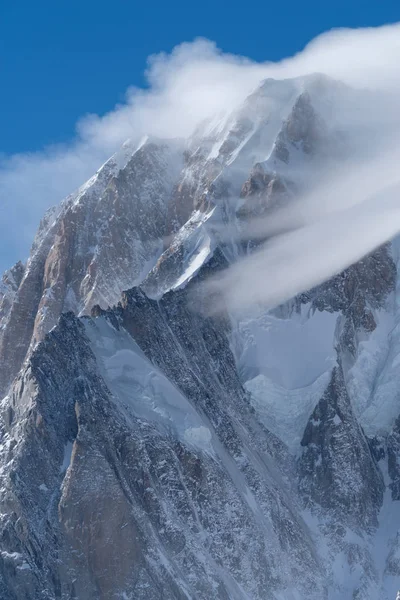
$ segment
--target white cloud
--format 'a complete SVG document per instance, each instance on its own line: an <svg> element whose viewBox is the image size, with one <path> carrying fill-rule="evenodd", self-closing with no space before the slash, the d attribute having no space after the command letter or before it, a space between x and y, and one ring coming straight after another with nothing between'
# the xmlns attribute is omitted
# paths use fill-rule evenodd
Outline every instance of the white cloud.
<svg viewBox="0 0 400 600"><path fill-rule="evenodd" d="M251 220L239 232L233 227L229 231L219 232L220 236L241 236L246 239L269 240L257 250L207 282L205 291L211 298L207 309L212 313L223 311L227 306L230 310L239 311L258 304L270 309L326 280L340 272L395 236L400 232L400 121L396 113L391 113L391 128L383 127L379 133L376 127L380 119L363 124L366 132L370 126L375 135L365 149L360 142L354 145L353 152L343 159L329 162L326 169L311 168L312 182L308 181L303 192L291 200L285 207L269 211L265 217ZM365 106L360 105L361 113Z"/></svg>
<svg viewBox="0 0 400 600"><path fill-rule="evenodd" d="M231 109L254 88L263 75L263 67L249 62L245 59L224 54L211 42L201 39L189 44L181 44L169 55L164 54L150 57L147 74L149 87L144 90L132 88L127 91L125 104L116 106L114 110L103 116L91 115L83 117L76 125L76 138L68 145L52 146L40 152L0 157L0 267L5 267L22 256L26 256L39 220L46 209L59 201L89 178L106 159L129 137L140 139L145 133L159 137L179 137L189 135L200 121L219 111Z"/></svg>
<svg viewBox="0 0 400 600"><path fill-rule="evenodd" d="M201 121L217 112L234 109L265 77L288 78L315 72L321 72L359 89L367 89L376 95L373 102L362 103L347 112L333 111L333 118L339 119L342 128L351 127L359 132L359 157L339 173L329 176L329 182L321 180L319 189L305 197L303 207L298 203L292 213L275 217L277 229L284 228L285 218L293 227L301 225L302 229L274 238L269 245L268 252L256 254L245 275L239 264L224 276L230 290L236 280L242 289L241 275L258 277L256 270L262 268L268 280L268 269L277 269L276 264L282 265L282 275L273 279L277 299L286 297L313 283L306 268L304 273L300 267L302 258L318 247L319 267L312 270L321 280L396 232L397 214L394 204L388 204L386 186L397 182L398 155L396 137L399 127L397 109L400 91L400 24L374 29L338 30L327 33L314 40L301 53L277 63L258 64L242 57L224 54L212 42L202 40L180 45L170 54L150 57L147 71L148 89L128 89L125 103L104 116L90 115L78 122L74 141L68 145L51 147L37 153L3 157L0 162L0 255L3 261L2 267L26 255L38 221L46 208L59 201L91 175L106 158L128 137L140 137L145 133L161 137L180 137L189 135ZM365 202L372 192L367 187L377 179L381 182L372 189L378 196L384 192L384 209L393 221L384 228L385 213L378 209L379 201ZM337 228L337 239L349 241L336 253L332 234L332 247L322 243L325 229L333 228L333 222ZM344 214L327 220L326 214L339 205L353 225L354 234L350 235L350 226L340 222ZM258 300L273 303L264 286L254 292ZM290 269L295 269L296 277L290 290L283 285L285 279L293 279ZM255 300L250 295L241 299L244 304ZM370 138L361 137L366 124ZM337 261L328 260L331 253L337 254ZM322 193L326 201L319 202ZM363 240L355 239L356 232Z"/></svg>
<svg viewBox="0 0 400 600"><path fill-rule="evenodd" d="M321 213L304 220L302 226L274 236L275 231L280 232L284 227L284 220L280 221L278 213L272 224L264 222L264 230L257 226L257 235L269 233L273 236L260 249L236 263L207 282L205 290L209 299L207 309L211 314L220 312L227 308L231 311L241 311L255 305L271 309L302 292L312 288L348 267L376 248L396 235L400 230L400 180L396 185L383 189L361 202L344 209L329 211L321 218ZM294 224L286 221L288 228ZM287 211L286 217L291 216Z"/></svg>

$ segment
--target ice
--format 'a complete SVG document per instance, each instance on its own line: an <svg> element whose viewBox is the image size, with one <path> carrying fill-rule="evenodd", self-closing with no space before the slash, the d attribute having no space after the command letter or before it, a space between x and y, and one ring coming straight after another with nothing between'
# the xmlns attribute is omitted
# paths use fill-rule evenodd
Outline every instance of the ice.
<svg viewBox="0 0 400 600"><path fill-rule="evenodd" d="M300 446L300 442L309 418L329 383L331 371L330 369L319 377L310 385L303 388L287 390L262 374L257 376L249 381L245 382L245 388L251 393L251 402L259 417L266 427L281 439L293 453L298 453Z"/></svg>
<svg viewBox="0 0 400 600"><path fill-rule="evenodd" d="M187 267L172 288L173 290L178 289L188 283L192 278L199 270L210 256L212 254L211 245L211 240L208 235L204 235L204 236L199 244L196 248L189 260Z"/></svg>
<svg viewBox="0 0 400 600"><path fill-rule="evenodd" d="M19 560L23 557L22 556L20 553L16 552L8 553L10 552L4 551L0 551L1 556L4 558L12 560Z"/></svg>
<svg viewBox="0 0 400 600"><path fill-rule="evenodd" d="M336 425L339 425L342 421L339 415L337 414L336 413L333 419L333 423Z"/></svg>
<svg viewBox="0 0 400 600"><path fill-rule="evenodd" d="M210 429L204 426L197 427L192 427L185 430L184 435L184 439L190 444L194 446L201 447L206 451L210 449L210 445L212 437Z"/></svg>
<svg viewBox="0 0 400 600"><path fill-rule="evenodd" d="M63 462L60 469L61 472L66 472L66 471L70 465L71 461L73 446L73 442L69 441L68 441L66 445L65 444Z"/></svg>
<svg viewBox="0 0 400 600"><path fill-rule="evenodd" d="M400 413L399 367L400 363L400 279L397 278L396 289L383 309L374 312L374 317L377 325L374 331L363 340L359 342L356 360L346 375L348 389L354 410L366 434L370 437L377 435L385 435L391 428ZM397 265L397 272L400 268L400 237L396 237L392 244L393 257Z"/></svg>
<svg viewBox="0 0 400 600"><path fill-rule="evenodd" d="M151 297L157 299L170 290L176 290L185 287L201 268L212 256L216 243L213 235L211 231L212 224L218 216L218 212L215 207L205 213L199 211L195 211L190 218L180 229L175 236L172 242L171 247L183 253L183 258L171 265L171 273L167 282L162 281L157 283L156 289L151 291ZM156 274L157 269L153 270Z"/></svg>
<svg viewBox="0 0 400 600"><path fill-rule="evenodd" d="M308 305L302 307L301 312L294 312L286 320L266 313L251 318L240 320L235 324L232 345L245 388L251 393L251 402L265 425L272 431L294 452L298 447L309 417L320 399L329 382L331 371L336 362L336 354L334 345L337 314L325 312L312 312Z"/></svg>
<svg viewBox="0 0 400 600"><path fill-rule="evenodd" d="M181 441L203 451L212 452L212 433L204 424L202 419L191 404L175 386L146 357L131 336L122 329L118 332L103 318L99 318L94 321L86 320L86 330L103 377L120 409L125 413L127 419L134 418L141 418L160 428L164 434L177 436Z"/></svg>
<svg viewBox="0 0 400 600"><path fill-rule="evenodd" d="M264 374L267 378L287 390L293 390L311 385L320 375L330 369L335 364L336 354L334 347L334 339L337 317L337 313L322 312L310 312L309 306L303 306L301 313L294 313L287 319L277 318L267 312L253 318L239 320L236 326L233 340L239 368L242 373Z"/></svg>

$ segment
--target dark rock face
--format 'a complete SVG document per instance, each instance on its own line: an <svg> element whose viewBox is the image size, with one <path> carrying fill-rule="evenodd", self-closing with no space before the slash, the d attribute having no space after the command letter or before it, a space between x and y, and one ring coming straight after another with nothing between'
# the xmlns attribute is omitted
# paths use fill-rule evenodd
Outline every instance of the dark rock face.
<svg viewBox="0 0 400 600"><path fill-rule="evenodd" d="M316 152L321 141L326 136L325 126L322 120L316 112L314 108L309 94L305 91L297 99L291 113L284 123L276 141L274 151L274 157L284 163L289 163L291 146L308 155L312 154Z"/></svg>
<svg viewBox="0 0 400 600"><path fill-rule="evenodd" d="M340 311L353 319L355 327L364 327L371 331L371 326L366 316L368 308L372 309L381 307L390 292L394 290L396 279L396 268L391 253L390 245L384 245L324 284L301 296L303 302L311 301L317 310Z"/></svg>
<svg viewBox="0 0 400 600"><path fill-rule="evenodd" d="M370 451L367 440L353 413L340 366L336 366L333 371L331 379L327 389L310 418L302 440L303 452L299 462L299 487L307 505L316 506L329 511L340 525L370 528L377 525L377 517L382 504L384 486L382 476Z"/></svg>
<svg viewBox="0 0 400 600"><path fill-rule="evenodd" d="M400 467L399 463L400 449L400 416L396 421L387 441L388 467L388 471L391 481L389 487L394 501L400 501Z"/></svg>
<svg viewBox="0 0 400 600"><path fill-rule="evenodd" d="M266 172L261 164L256 164L252 170L249 178L244 184L241 191L241 198L245 199L244 204L238 209L237 214L239 218L244 219L253 218L266 213L266 211L284 206L290 198L290 192L288 183L280 176L275 171L274 173Z"/></svg>

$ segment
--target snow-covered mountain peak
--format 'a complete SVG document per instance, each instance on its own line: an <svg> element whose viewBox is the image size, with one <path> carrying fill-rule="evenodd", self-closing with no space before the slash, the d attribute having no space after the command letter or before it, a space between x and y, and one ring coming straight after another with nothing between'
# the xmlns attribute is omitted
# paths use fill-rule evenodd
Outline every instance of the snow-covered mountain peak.
<svg viewBox="0 0 400 600"><path fill-rule="evenodd" d="M214 298L201 295L197 285L255 249L243 236L248 220L267 215L272 207L295 199L304 185L313 186L320 167L328 168L351 139L353 128L340 129L360 97L347 87L317 74L301 78L264 81L236 110L202 125L189 140L129 139L85 184L44 217L26 266L19 264L4 275L0 288L0 389L5 393L0 412L0 598L106 600L113 598L145 600L393 600L398 587L400 546L398 501L400 497L400 403L397 374L400 354L398 258L389 243L325 283L268 312L263 308L216 316L200 309Z"/></svg>

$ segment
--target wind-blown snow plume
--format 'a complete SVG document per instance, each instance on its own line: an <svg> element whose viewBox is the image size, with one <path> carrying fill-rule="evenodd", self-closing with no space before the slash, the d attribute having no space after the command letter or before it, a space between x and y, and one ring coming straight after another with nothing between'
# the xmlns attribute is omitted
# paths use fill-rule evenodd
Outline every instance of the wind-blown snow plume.
<svg viewBox="0 0 400 600"><path fill-rule="evenodd" d="M183 44L174 49L170 55L162 54L149 58L147 76L149 87L145 90L130 88L126 94L126 102L104 116L93 115L85 116L77 123L75 139L69 144L52 146L39 152L0 157L0 268L26 254L40 219L46 209L55 204L89 178L119 147L128 138L139 141L145 134L161 138L188 137L201 121L223 111L230 111L246 97L264 76L265 67L251 62L244 58L224 54L211 42L200 39L190 44ZM18 226L18 237L14 232Z"/></svg>
<svg viewBox="0 0 400 600"><path fill-rule="evenodd" d="M259 303L264 307L272 308L338 273L395 236L400 230L400 175L396 166L400 163L400 149L386 136L386 153L372 152L371 158L361 160L356 156L347 158L342 165L338 164L320 173L317 184L307 192L292 199L288 205L268 212L266 216L251 220L239 229L233 227L217 233L222 238L267 241L256 251L235 263L224 272L207 281L204 292L213 298L206 304L209 312L216 313L227 309L240 310ZM393 128L399 136L398 124L393 120ZM385 138L382 134L379 143Z"/></svg>
<svg viewBox="0 0 400 600"><path fill-rule="evenodd" d="M48 148L35 154L6 157L0 161L0 191L1 213L0 236L4 266L26 253L32 234L43 211L78 186L128 137L138 138L145 134L166 138L190 136L201 121L223 111L233 111L263 79L269 77L280 79L318 72L324 73L357 89L368 97L375 94L376 102L361 102L346 112L332 105L332 116L345 131L351 125L356 149L358 140L359 156L354 152L346 167L352 173L353 163L357 166L352 177L348 176L346 194L339 194L337 187L342 184L339 177L330 175L329 196L334 204L340 202L347 208L360 193L359 187L363 161L367 160L369 165L375 164L375 174L384 187L395 182L397 167L395 138L399 128L397 109L400 92L400 76L398 69L400 58L400 24L373 29L338 30L322 35L308 45L301 53L277 63L254 63L245 58L222 53L212 42L201 40L179 46L169 55L150 57L147 74L149 86L146 90L128 89L125 104L106 115L85 117L77 125L77 137L68 145ZM310 206L301 217L303 225L314 220L319 208L317 203L310 201ZM324 247L317 249L319 224L308 227L308 235L315 235L314 243L310 242L323 261ZM371 244L362 243L365 253L377 243L375 236L364 231L362 237L371 239ZM293 267L300 279L299 265L304 248L300 245L296 251L297 259ZM333 266L327 260L324 278L330 276ZM287 219L298 222L297 215L287 215ZM323 206L324 213L330 209L327 199ZM360 203L370 194L361 193ZM16 225L22 234L14 235ZM383 154L387 157L386 163L380 160ZM298 233L292 242L300 239ZM388 237L382 233L382 241Z"/></svg>
<svg viewBox="0 0 400 600"><path fill-rule="evenodd" d="M271 309L300 293L309 289L337 274L400 232L400 184L382 191L376 196L345 210L340 210L326 215L321 219L314 219L300 227L273 237L262 246L262 248L233 265L207 282L206 291L211 297L206 306L212 314L225 310L241 310L255 304ZM278 227L279 219L275 219L275 227ZM266 226L263 233L269 230ZM272 226L270 233L275 231Z"/></svg>

